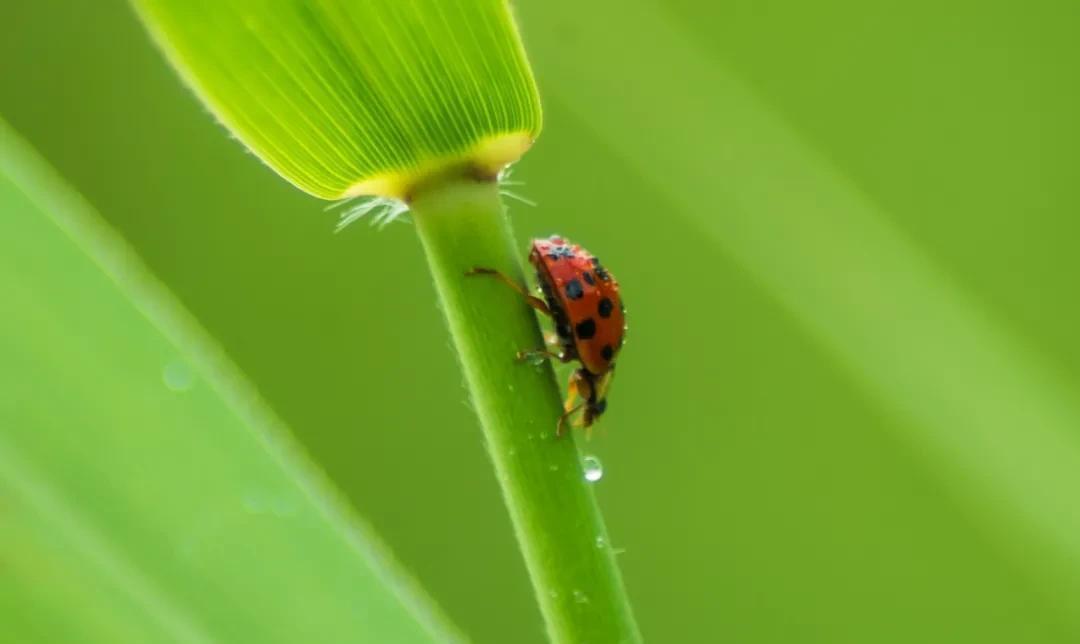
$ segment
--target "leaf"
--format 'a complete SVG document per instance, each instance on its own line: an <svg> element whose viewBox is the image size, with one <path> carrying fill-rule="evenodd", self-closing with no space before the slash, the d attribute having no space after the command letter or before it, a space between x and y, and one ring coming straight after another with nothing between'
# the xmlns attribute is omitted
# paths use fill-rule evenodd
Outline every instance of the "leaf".
<svg viewBox="0 0 1080 644"><path fill-rule="evenodd" d="M398 568L367 527L356 520L303 456L252 386L92 210L0 120L0 290L5 304L0 319L0 609L6 617L5 638L11 641L238 641L429 642L461 639L433 605Z"/></svg>
<svg viewBox="0 0 1080 644"><path fill-rule="evenodd" d="M147 24L174 65L218 117L256 154L286 179L315 196L330 198L367 194L404 198L416 184L435 174L462 172L494 176L503 166L519 158L539 132L541 119L538 95L509 11L503 0L366 0L361 2L281 0L135 0Z"/></svg>

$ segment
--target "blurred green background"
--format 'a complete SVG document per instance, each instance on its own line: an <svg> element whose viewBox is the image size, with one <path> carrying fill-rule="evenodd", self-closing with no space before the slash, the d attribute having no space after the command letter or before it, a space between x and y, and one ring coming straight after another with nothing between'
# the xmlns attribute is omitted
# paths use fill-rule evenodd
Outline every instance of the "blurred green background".
<svg viewBox="0 0 1080 644"><path fill-rule="evenodd" d="M788 2L672 0L581 3L521 0L515 5L545 101L545 132L514 174L538 208L509 204L520 241L559 231L598 253L622 281L632 326L608 413L589 449L606 464L597 490L645 638L655 642L1063 642L1080 640L1080 621L1045 576L1026 538L988 526L979 507L998 500L954 493L966 466L942 460L912 418L883 403L770 287L706 234L702 222L724 207L703 194L695 214L674 203L663 186L681 184L661 162L646 175L600 125L645 106L621 136L672 155L671 141L652 141L675 126L686 135L685 157L707 168L717 148L694 92L658 96L670 77L710 89L655 39L651 23L620 16L652 15L709 69L737 81L837 174L857 189L972 302L1071 393L1080 383L1077 237L1080 232L1080 6L1073 2ZM462 628L480 642L541 642L542 626L455 362L417 239L407 224L376 232L360 223L334 236L335 215L278 179L226 135L166 66L124 2L8 2L0 26L0 112L110 220L243 368L322 466ZM612 41L655 64L618 73L634 80L609 95L583 96L565 67L549 62L568 49L617 63L623 56Z"/></svg>

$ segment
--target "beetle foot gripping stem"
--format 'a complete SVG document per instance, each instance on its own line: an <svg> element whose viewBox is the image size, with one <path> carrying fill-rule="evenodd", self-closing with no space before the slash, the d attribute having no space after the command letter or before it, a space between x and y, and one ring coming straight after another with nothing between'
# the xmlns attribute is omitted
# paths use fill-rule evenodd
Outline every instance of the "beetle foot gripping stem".
<svg viewBox="0 0 1080 644"><path fill-rule="evenodd" d="M546 316L551 317L552 312L544 301L530 294L524 287L497 270L491 268L479 267L474 267L464 274L468 277L486 275L494 277L524 297L526 301L530 306Z"/></svg>

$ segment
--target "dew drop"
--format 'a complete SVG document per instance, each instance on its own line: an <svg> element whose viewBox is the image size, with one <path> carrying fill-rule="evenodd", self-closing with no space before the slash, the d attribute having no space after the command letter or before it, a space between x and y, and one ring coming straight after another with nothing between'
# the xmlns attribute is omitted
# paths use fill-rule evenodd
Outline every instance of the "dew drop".
<svg viewBox="0 0 1080 644"><path fill-rule="evenodd" d="M597 536L595 540L595 544L598 549L604 549L607 545L604 536Z"/></svg>
<svg viewBox="0 0 1080 644"><path fill-rule="evenodd" d="M597 457L589 455L583 458L584 476L587 482L595 482L600 480L603 475L603 467L600 461Z"/></svg>
<svg viewBox="0 0 1080 644"><path fill-rule="evenodd" d="M585 604L589 603L588 596L581 590L576 589L572 592L575 603L580 604Z"/></svg>
<svg viewBox="0 0 1080 644"><path fill-rule="evenodd" d="M555 472L559 470L559 466L560 465L552 463L554 464L550 464L548 469L553 472Z"/></svg>
<svg viewBox="0 0 1080 644"><path fill-rule="evenodd" d="M176 392L181 392L188 391L193 386L194 376L189 366L182 362L176 361L165 365L162 371L162 378L165 385L169 390Z"/></svg>

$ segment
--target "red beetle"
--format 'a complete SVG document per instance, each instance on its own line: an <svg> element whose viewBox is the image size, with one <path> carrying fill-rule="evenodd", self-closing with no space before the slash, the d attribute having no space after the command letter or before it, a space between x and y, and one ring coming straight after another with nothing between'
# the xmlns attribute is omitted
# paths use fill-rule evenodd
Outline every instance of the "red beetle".
<svg viewBox="0 0 1080 644"><path fill-rule="evenodd" d="M616 280L591 253L559 236L532 240L529 261L535 267L543 299L533 296L518 284L494 269L474 268L467 275L493 275L522 294L532 307L553 319L560 351L556 353L545 350L520 351L519 359L540 356L556 358L564 362L577 360L583 365L572 374L563 413L557 426L557 435L561 435L566 420L579 409L584 409L581 426L589 428L606 409L606 397L614 372L615 360L624 342L625 326L625 312ZM576 403L579 395L584 402Z"/></svg>

